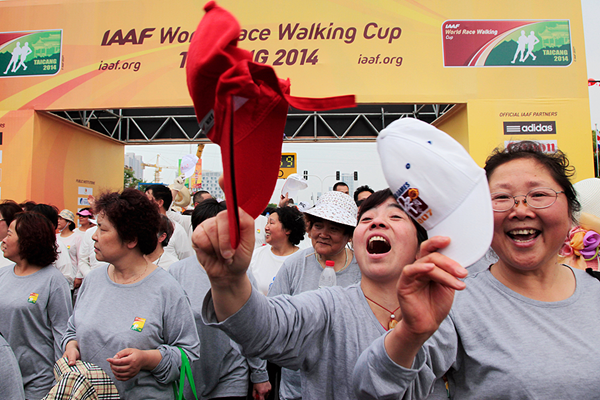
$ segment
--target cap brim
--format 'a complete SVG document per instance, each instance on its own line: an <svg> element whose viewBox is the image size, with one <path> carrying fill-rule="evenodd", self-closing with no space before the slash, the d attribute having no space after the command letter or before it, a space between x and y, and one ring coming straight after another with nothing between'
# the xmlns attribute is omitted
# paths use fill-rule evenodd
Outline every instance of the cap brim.
<svg viewBox="0 0 600 400"><path fill-rule="evenodd" d="M488 183L486 178L483 176L469 195L456 210L433 228L428 231L428 236L450 236L451 242L448 247L444 248L440 252L465 267L472 265L487 253L493 238L493 213Z"/></svg>

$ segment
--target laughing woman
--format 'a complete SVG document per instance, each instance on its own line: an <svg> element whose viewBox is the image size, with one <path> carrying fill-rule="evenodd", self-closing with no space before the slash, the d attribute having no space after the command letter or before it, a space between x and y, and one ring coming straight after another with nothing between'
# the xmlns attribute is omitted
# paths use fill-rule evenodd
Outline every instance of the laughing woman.
<svg viewBox="0 0 600 400"><path fill-rule="evenodd" d="M426 397L434 379L445 374L448 380L451 397L459 399L588 399L597 398L600 391L597 371L600 349L593 340L600 330L600 282L584 272L558 263L557 257L579 205L569 178L574 173L563 153L543 154L530 142L522 142L502 151L497 151L487 160L485 168L489 184L494 212L494 232L492 247L500 260L488 268L465 278L466 271L456 262L434 251L449 244L448 238L435 237L423 244L423 250L430 253L415 264L405 267L398 285L398 295L404 318L392 332L373 343L357 363L354 383L359 398L394 398L417 399Z"/></svg>
<svg viewBox="0 0 600 400"><path fill-rule="evenodd" d="M149 262L143 255L149 254L156 248L159 223L158 209L138 190L126 189L121 193L111 193L101 196L95 203L98 227L93 237L97 259L110 264L91 270L81 287L73 315L69 320L68 329L62 341L71 366L78 359L96 364L110 375L117 388L122 399L173 399L171 383L179 376L181 361L180 348L185 351L191 361L196 360L199 354L199 340L189 301L177 281L166 271Z"/></svg>
<svg viewBox="0 0 600 400"><path fill-rule="evenodd" d="M420 243L425 234L397 205L390 190L376 192L362 204L353 238L354 249L362 274L361 283L344 288L335 286L302 293L292 297L285 295L267 298L252 288L246 274L254 245L254 221L240 209L241 244L235 251L230 247L227 214L223 212L215 218L206 221L194 231L193 239L196 246L199 260L204 267L211 281L211 290L205 299L203 317L206 322L223 330L235 341L241 345L246 355L263 358L285 367L302 371L302 399L352 399L351 376L356 359L367 346L401 318L395 286L403 266L414 262ZM369 244L374 241L383 242L378 252Z"/></svg>

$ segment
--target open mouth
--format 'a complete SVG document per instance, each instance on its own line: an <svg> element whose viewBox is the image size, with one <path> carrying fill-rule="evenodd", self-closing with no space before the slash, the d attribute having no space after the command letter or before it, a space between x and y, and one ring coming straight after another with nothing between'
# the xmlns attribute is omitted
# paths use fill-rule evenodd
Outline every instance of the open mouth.
<svg viewBox="0 0 600 400"><path fill-rule="evenodd" d="M541 233L541 231L534 229L515 229L506 233L510 238L516 242L522 243L530 241L538 237Z"/></svg>
<svg viewBox="0 0 600 400"><path fill-rule="evenodd" d="M381 236L374 236L369 239L367 246L367 250L369 254L383 254L388 252L391 250L391 246L385 238Z"/></svg>

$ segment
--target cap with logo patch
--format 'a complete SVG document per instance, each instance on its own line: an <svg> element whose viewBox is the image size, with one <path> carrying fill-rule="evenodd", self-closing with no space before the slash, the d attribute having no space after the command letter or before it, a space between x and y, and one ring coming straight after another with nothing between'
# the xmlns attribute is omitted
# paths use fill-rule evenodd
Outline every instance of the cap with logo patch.
<svg viewBox="0 0 600 400"><path fill-rule="evenodd" d="M380 133L377 139L378 150L385 178L396 199L405 212L413 218L427 230L429 237L438 235L450 237L451 245L439 251L466 267L474 263L484 255L491 244L493 233L493 214L488 183L483 169L478 166L463 147L450 136L429 124L413 118L403 118L393 122Z"/></svg>

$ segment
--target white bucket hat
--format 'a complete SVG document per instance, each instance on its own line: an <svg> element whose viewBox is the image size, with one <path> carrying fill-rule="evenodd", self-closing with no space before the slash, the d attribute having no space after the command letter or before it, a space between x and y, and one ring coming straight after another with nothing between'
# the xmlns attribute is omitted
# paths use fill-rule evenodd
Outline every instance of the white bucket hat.
<svg viewBox="0 0 600 400"><path fill-rule="evenodd" d="M331 191L325 193L319 198L314 207L304 212L306 213L329 221L330 221L349 226L356 227L357 223L357 215L358 209L353 199L348 195L344 193L335 191Z"/></svg>
<svg viewBox="0 0 600 400"><path fill-rule="evenodd" d="M286 180L283 186L281 191L281 195L284 196L288 193L288 198L296 198L298 191L306 189L308 186L308 182L301 176L297 174L290 174Z"/></svg>
<svg viewBox="0 0 600 400"><path fill-rule="evenodd" d="M464 148L449 135L422 121L410 118L403 118L393 122L381 132L377 139L378 149L385 178L396 199L405 212L413 218L427 230L429 237L438 235L450 237L451 244L440 252L466 267L474 263L485 255L491 243L493 235L493 214L488 183L484 170L477 165Z"/></svg>

